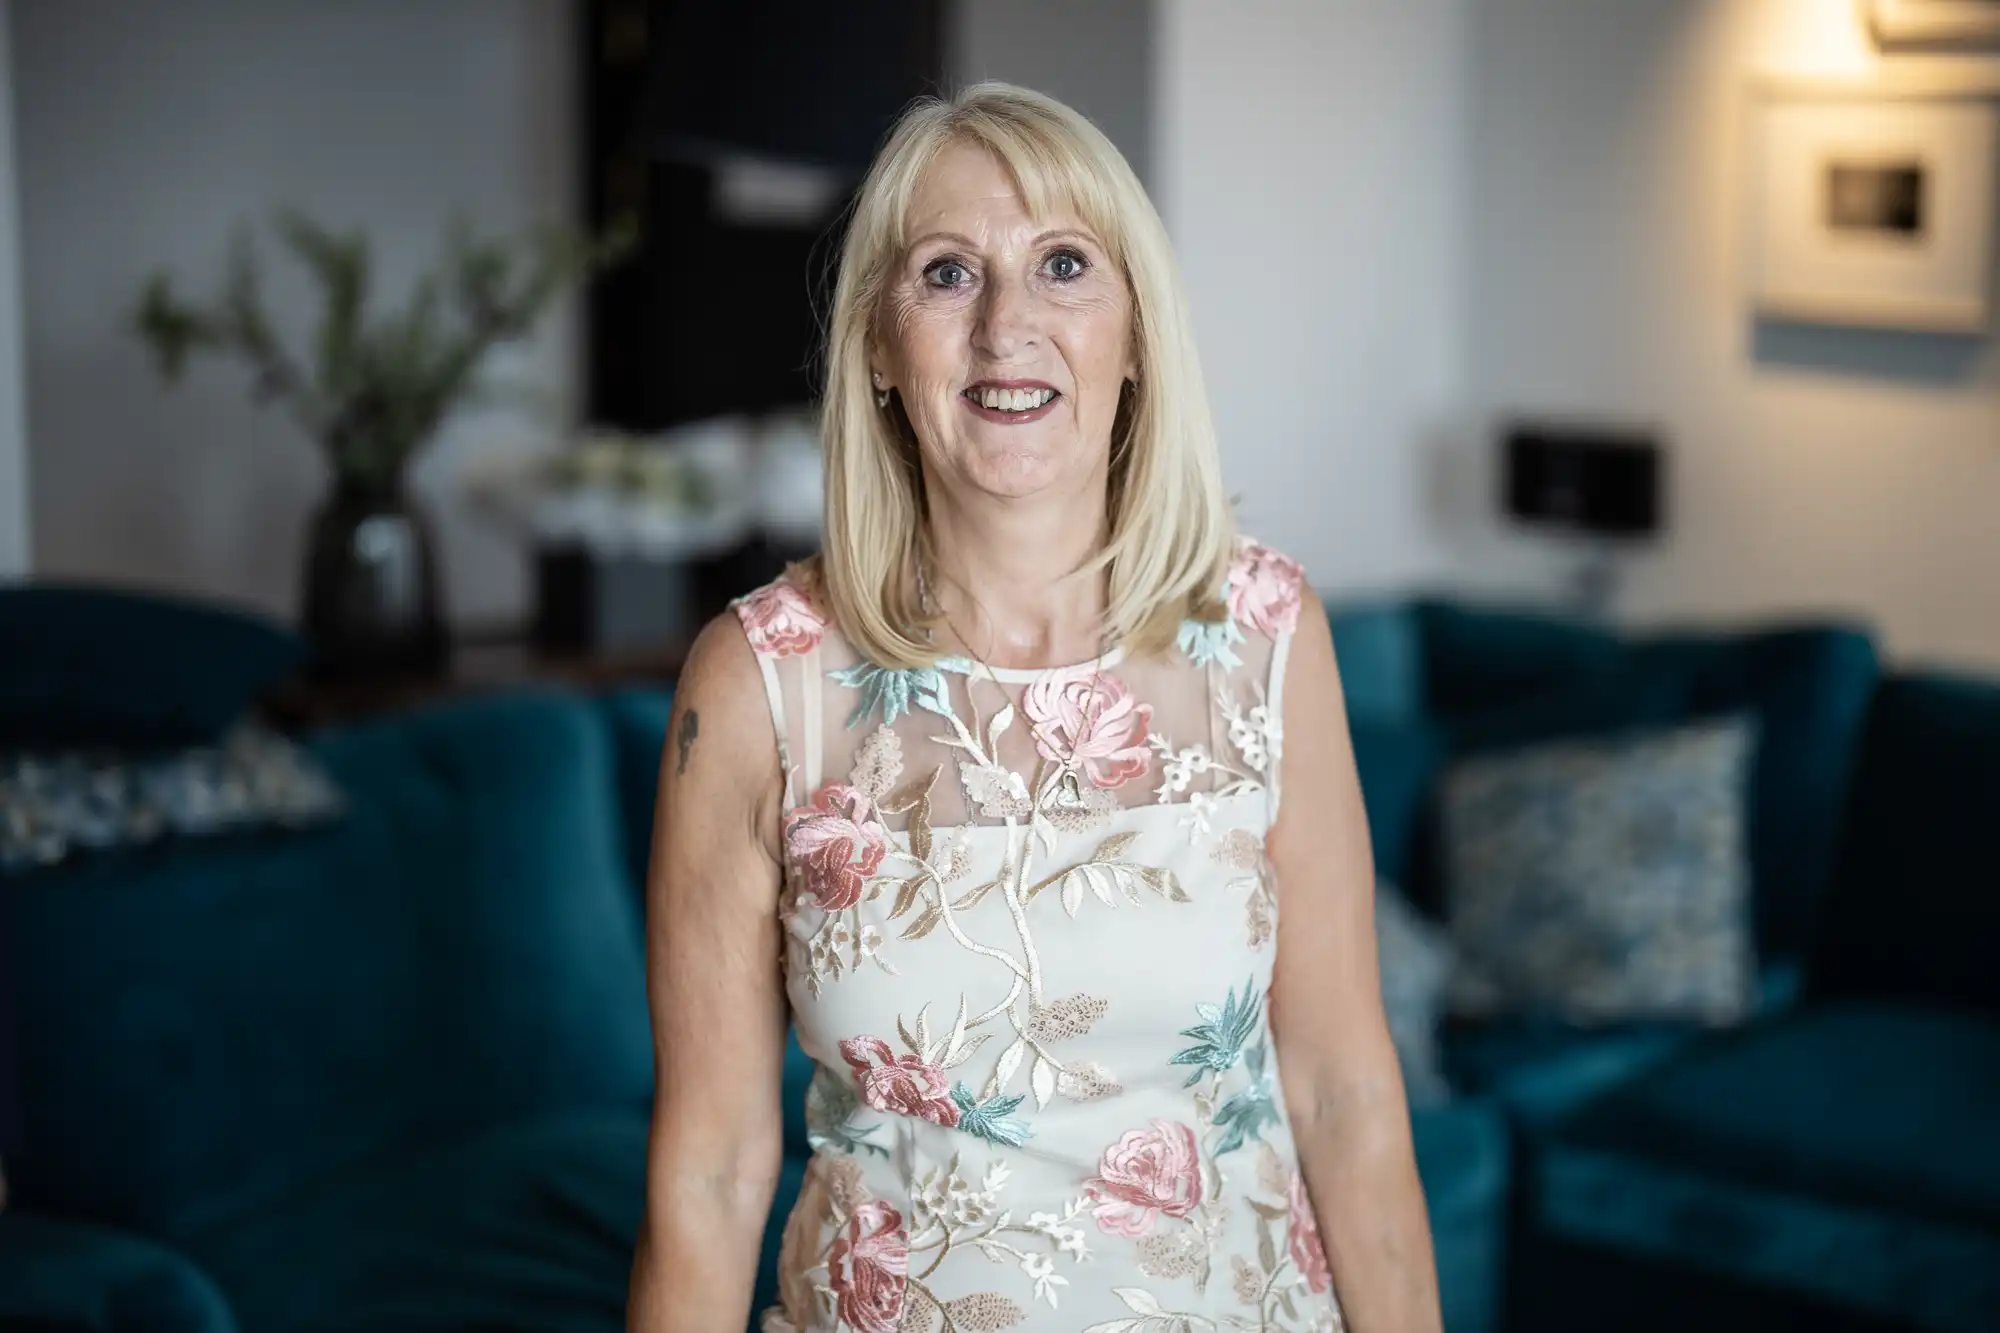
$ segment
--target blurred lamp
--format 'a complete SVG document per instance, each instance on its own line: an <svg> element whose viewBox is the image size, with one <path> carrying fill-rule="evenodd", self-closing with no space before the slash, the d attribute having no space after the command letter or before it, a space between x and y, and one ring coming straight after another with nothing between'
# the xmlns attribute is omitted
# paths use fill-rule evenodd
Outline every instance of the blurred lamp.
<svg viewBox="0 0 2000 1333"><path fill-rule="evenodd" d="M1660 440L1650 432L1577 423L1517 421L1503 431L1503 512L1523 526L1570 535L1582 543L1586 551L1573 588L1579 608L1594 617L1607 614L1615 598L1619 559L1626 549L1658 535L1663 528L1661 476L1665 460Z"/></svg>

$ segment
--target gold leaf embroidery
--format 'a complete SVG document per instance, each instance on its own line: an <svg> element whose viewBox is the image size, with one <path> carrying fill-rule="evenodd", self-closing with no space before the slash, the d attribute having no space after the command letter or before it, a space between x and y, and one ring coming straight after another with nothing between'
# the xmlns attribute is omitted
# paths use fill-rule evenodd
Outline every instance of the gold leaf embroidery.
<svg viewBox="0 0 2000 1333"><path fill-rule="evenodd" d="M1124 1089L1112 1074L1094 1061L1066 1068L1058 1077L1058 1090L1063 1096L1076 1101L1093 1101L1122 1093Z"/></svg>
<svg viewBox="0 0 2000 1333"><path fill-rule="evenodd" d="M937 906L933 904L927 906L909 926L902 933L900 937L905 940L915 940L923 938L934 930L942 920L942 916Z"/></svg>
<svg viewBox="0 0 2000 1333"><path fill-rule="evenodd" d="M1219 863L1243 870L1256 870L1261 863L1264 855L1264 844L1262 839L1245 829L1230 829L1219 841L1211 853L1212 858Z"/></svg>
<svg viewBox="0 0 2000 1333"><path fill-rule="evenodd" d="M1137 834L1133 831L1125 831L1108 836L1101 842L1092 859L1100 862L1116 860L1136 840Z"/></svg>
<svg viewBox="0 0 2000 1333"><path fill-rule="evenodd" d="M965 911L977 905L1000 881L992 880L981 884L967 891L951 903L953 911ZM1006 877L1006 871L1003 866L1001 877L1003 881Z"/></svg>
<svg viewBox="0 0 2000 1333"><path fill-rule="evenodd" d="M912 854L921 862L929 864L933 849L933 835L930 823L930 788L928 783L911 811L908 831ZM933 783L939 771L934 769L931 776Z"/></svg>
<svg viewBox="0 0 2000 1333"><path fill-rule="evenodd" d="M1133 883L1142 883L1174 902L1187 902L1191 900L1171 871L1118 859L1137 835L1128 831L1105 838L1091 859L1048 875L1027 890L1023 901L1030 901L1045 888L1060 883L1065 909L1073 918L1081 902L1082 891L1086 886L1107 906L1116 906L1115 889L1134 905L1141 901Z"/></svg>
<svg viewBox="0 0 2000 1333"><path fill-rule="evenodd" d="M879 808L886 814L899 814L912 809L931 792L942 767L935 767L925 776L911 779L880 803Z"/></svg>
<svg viewBox="0 0 2000 1333"><path fill-rule="evenodd" d="M973 1333L993 1333L1011 1327L1025 1319L1025 1312L1011 1300L992 1292L980 1292L956 1298L945 1303L945 1309L954 1327Z"/></svg>
<svg viewBox="0 0 2000 1333"><path fill-rule="evenodd" d="M902 882L888 918L894 920L901 917L913 906L926 878L923 872L910 877Z"/></svg>
<svg viewBox="0 0 2000 1333"><path fill-rule="evenodd" d="M1233 1292L1240 1303L1255 1306L1260 1306L1263 1290L1263 1279L1241 1255L1231 1256Z"/></svg>
<svg viewBox="0 0 2000 1333"><path fill-rule="evenodd" d="M860 745L850 772L850 784L874 801L879 802L894 786L901 774L903 763L900 738L888 725L881 725Z"/></svg>
<svg viewBox="0 0 2000 1333"><path fill-rule="evenodd" d="M1073 1039L1086 1035L1107 1010L1109 1003L1105 999L1077 993L1042 1005L1031 1005L1025 1031L1028 1038L1039 1043L1048 1043Z"/></svg>
<svg viewBox="0 0 2000 1333"><path fill-rule="evenodd" d="M1289 1174L1274 1148L1267 1142L1260 1139L1258 1143L1257 1166L1259 1188L1265 1193L1283 1196L1287 1195L1290 1187Z"/></svg>
<svg viewBox="0 0 2000 1333"><path fill-rule="evenodd" d="M940 1317L938 1308L926 1288L917 1283L909 1283L905 1289L905 1301L902 1316L897 1333L933 1333L939 1327Z"/></svg>
<svg viewBox="0 0 2000 1333"><path fill-rule="evenodd" d="M1150 1276L1166 1278L1180 1278L1194 1275L1202 1265L1204 1257L1198 1235L1190 1229L1148 1235L1140 1239L1137 1247L1140 1270Z"/></svg>

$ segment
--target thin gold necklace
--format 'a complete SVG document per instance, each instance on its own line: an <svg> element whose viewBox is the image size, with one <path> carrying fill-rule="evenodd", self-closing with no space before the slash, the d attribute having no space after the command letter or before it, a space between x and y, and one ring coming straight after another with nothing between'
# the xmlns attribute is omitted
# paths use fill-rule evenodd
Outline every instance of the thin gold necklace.
<svg viewBox="0 0 2000 1333"><path fill-rule="evenodd" d="M1094 723L1103 663L1106 654L1104 637L1100 636L1099 648L1090 680L1089 711L1070 739L1066 757L1062 760L1058 785L1067 805L1074 807L1083 804L1081 782L1076 769L1076 751ZM942 617L954 636L1012 706L1014 702L993 667L972 648L970 641L961 631L942 604L931 592L929 581L921 565L917 572L919 598L927 613L934 612ZM998 763L997 749L992 758Z"/></svg>

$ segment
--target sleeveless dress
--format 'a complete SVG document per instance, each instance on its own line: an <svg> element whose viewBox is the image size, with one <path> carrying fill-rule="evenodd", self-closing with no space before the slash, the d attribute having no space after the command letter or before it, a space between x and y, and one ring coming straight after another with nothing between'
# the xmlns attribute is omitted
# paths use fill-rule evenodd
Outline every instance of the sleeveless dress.
<svg viewBox="0 0 2000 1333"><path fill-rule="evenodd" d="M1052 670L990 669L962 657L917 670L887 670L856 657L816 596L811 570L795 570L733 604L761 666L785 774L784 976L800 1044L816 1065L805 1108L813 1157L782 1237L779 1304L763 1311L763 1333L1038 1330L1127 1333L1210 1330L1339 1330L1341 1314L1294 1150L1268 1019L1277 904L1263 840L1277 809L1284 667L1303 589L1299 565L1266 547L1240 540L1225 591L1227 620L1184 624L1176 651L1155 660L1105 659ZM1080 782L1059 779L1073 752Z"/></svg>

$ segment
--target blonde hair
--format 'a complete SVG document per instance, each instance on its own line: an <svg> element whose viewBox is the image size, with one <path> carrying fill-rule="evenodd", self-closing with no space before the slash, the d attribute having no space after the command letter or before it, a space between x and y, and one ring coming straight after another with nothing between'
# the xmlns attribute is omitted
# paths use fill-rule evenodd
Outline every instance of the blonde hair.
<svg viewBox="0 0 2000 1333"><path fill-rule="evenodd" d="M922 98L900 117L858 191L841 253L828 329L822 423L827 479L825 538L820 573L830 610L857 652L880 665L906 668L932 664L938 652L912 631L927 624L915 577L926 550L921 469L913 436L897 401L879 408L871 390L869 356L889 272L907 246L907 211L924 171L948 144L973 144L989 150L1009 171L1032 217L1067 207L1105 243L1131 294L1139 380L1120 405L1112 446L1107 542L1084 569L1110 571L1106 634L1135 654L1163 651L1174 642L1183 619L1221 619L1218 599L1233 549L1234 531L1186 304L1166 231L1143 188L1117 148L1083 116L1053 98L1003 82L971 85L949 100Z"/></svg>

